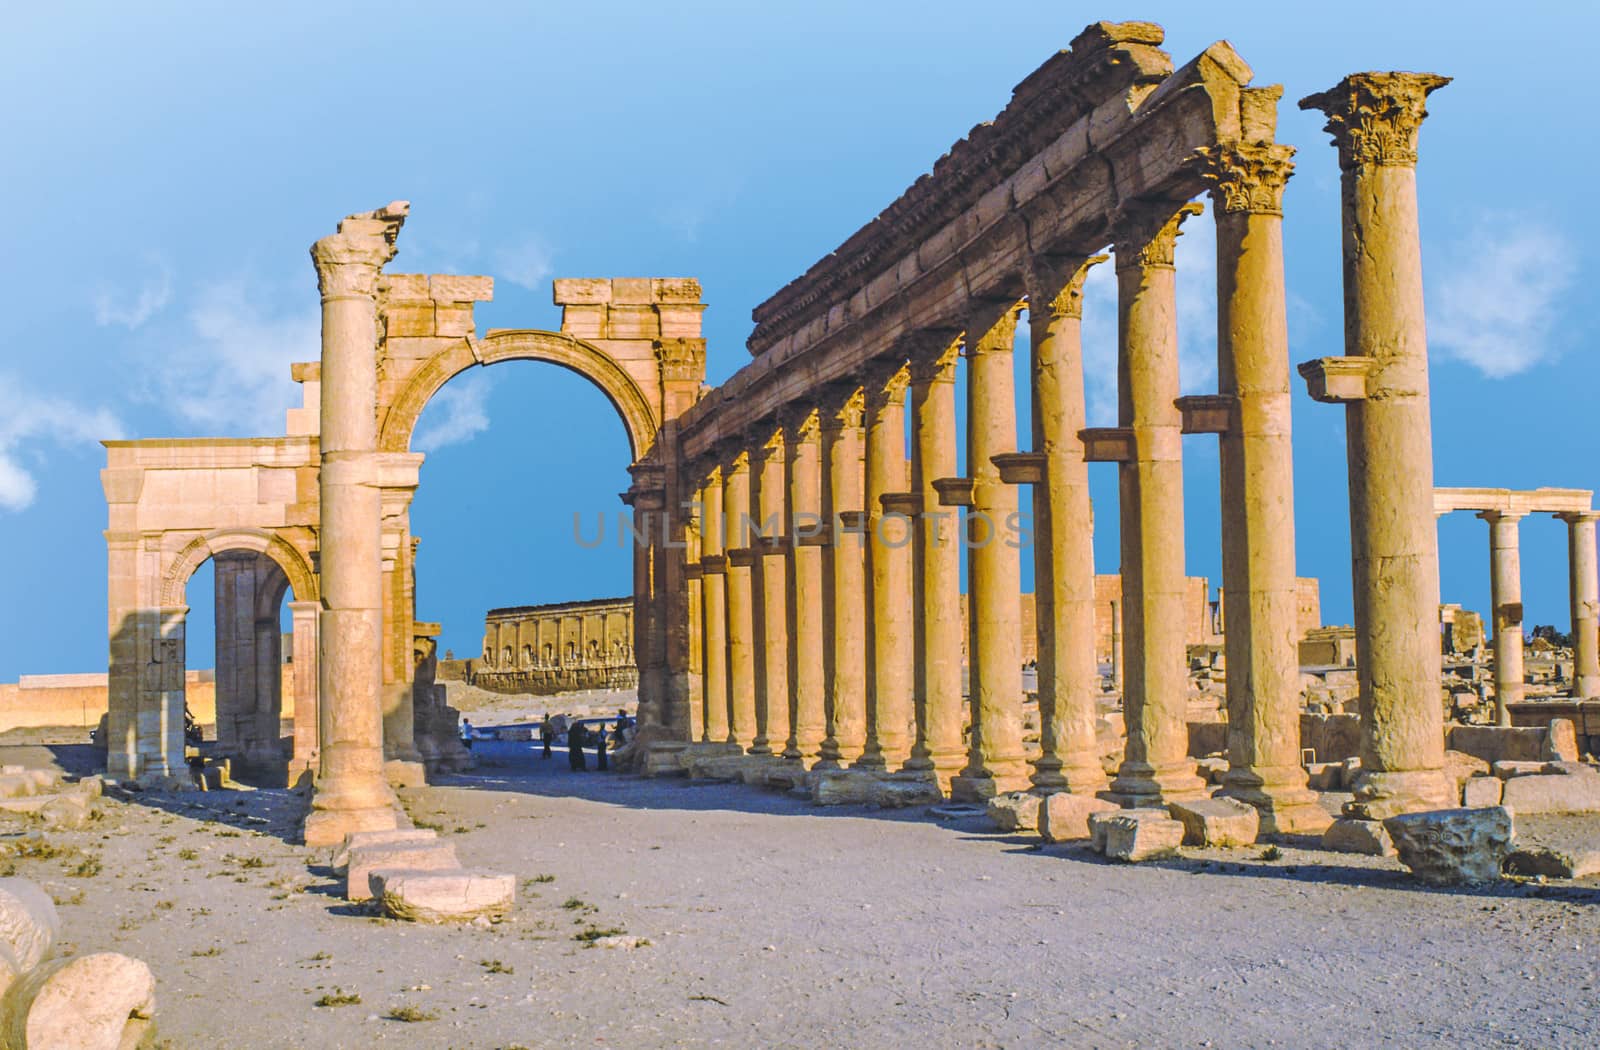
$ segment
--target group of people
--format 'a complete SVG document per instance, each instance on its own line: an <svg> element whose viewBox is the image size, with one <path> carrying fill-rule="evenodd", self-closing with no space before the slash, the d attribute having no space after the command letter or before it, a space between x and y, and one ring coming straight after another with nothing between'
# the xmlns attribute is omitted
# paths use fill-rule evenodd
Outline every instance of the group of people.
<svg viewBox="0 0 1600 1050"><path fill-rule="evenodd" d="M609 727L603 723L593 732L580 722L573 722L567 732L567 747L570 768L574 771L588 771L585 748L594 747L596 754L596 771L608 771L608 753L620 749L626 741L625 732L633 723L624 710L619 709L615 724ZM547 759L552 756L552 745L557 734L549 712L538 726L543 758ZM470 751L476 731L469 720L463 718L460 729L462 741Z"/></svg>

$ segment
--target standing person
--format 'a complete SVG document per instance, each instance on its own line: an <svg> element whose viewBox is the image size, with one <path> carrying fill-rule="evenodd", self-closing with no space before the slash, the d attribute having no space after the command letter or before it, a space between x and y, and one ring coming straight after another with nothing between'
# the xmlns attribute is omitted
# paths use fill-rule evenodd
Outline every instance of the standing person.
<svg viewBox="0 0 1600 1050"><path fill-rule="evenodd" d="M472 743L474 735L474 730L470 720L463 718L460 730L460 737L464 746L470 751L472 748Z"/></svg>
<svg viewBox="0 0 1600 1050"><path fill-rule="evenodd" d="M540 736L542 744L542 759L549 759L552 754L552 730L549 713L547 711L540 727Z"/></svg>
<svg viewBox="0 0 1600 1050"><path fill-rule="evenodd" d="M619 745L625 741L625 730L630 727L631 721L627 715L625 709L619 709L617 725L615 730L616 740Z"/></svg>
<svg viewBox="0 0 1600 1050"><path fill-rule="evenodd" d="M596 770L601 771L608 771L607 751L608 747L608 734L603 724L597 735L597 761Z"/></svg>
<svg viewBox="0 0 1600 1050"><path fill-rule="evenodd" d="M584 755L583 748L587 742L587 735L581 724L575 723L568 730L567 741L570 769L575 772L587 770L586 760Z"/></svg>

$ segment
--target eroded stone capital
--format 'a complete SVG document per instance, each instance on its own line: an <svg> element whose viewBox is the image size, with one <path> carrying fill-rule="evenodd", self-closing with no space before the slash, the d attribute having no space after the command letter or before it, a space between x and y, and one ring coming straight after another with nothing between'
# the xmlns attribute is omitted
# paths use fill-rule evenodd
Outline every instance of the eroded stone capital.
<svg viewBox="0 0 1600 1050"><path fill-rule="evenodd" d="M395 246L399 231L409 213L409 202L395 201L382 208L349 216L338 224L338 232L315 242L310 251L318 274L319 288L323 299L358 296L376 299L378 271L397 253Z"/></svg>
<svg viewBox="0 0 1600 1050"><path fill-rule="evenodd" d="M1203 213L1203 206L1196 201L1175 206L1170 202L1136 202L1124 206L1113 224L1113 240L1115 248L1115 268L1120 271L1131 267L1148 268L1173 268L1175 264L1175 246L1182 222L1188 217Z"/></svg>
<svg viewBox="0 0 1600 1050"><path fill-rule="evenodd" d="M910 378L907 362L897 358L880 358L869 362L862 371L865 406L870 412L888 405L902 403Z"/></svg>
<svg viewBox="0 0 1600 1050"><path fill-rule="evenodd" d="M1217 212L1281 215L1284 188L1294 169L1291 159L1295 152L1294 147L1279 144L1241 145L1224 144L1197 151L1201 161L1201 176L1209 185L1214 208Z"/></svg>
<svg viewBox="0 0 1600 1050"><path fill-rule="evenodd" d="M819 403L820 426L823 431L836 431L846 429L859 429L863 424L865 405L864 392L858 384L837 384L825 389Z"/></svg>
<svg viewBox="0 0 1600 1050"><path fill-rule="evenodd" d="M789 445L793 448L805 443L812 443L819 439L821 415L817 408L800 405L789 405L781 412L779 418Z"/></svg>
<svg viewBox="0 0 1600 1050"><path fill-rule="evenodd" d="M952 335L942 335L932 343L930 352L914 352L909 360L908 371L911 383L920 386L938 382L954 383L956 364L959 358L962 344L960 333Z"/></svg>
<svg viewBox="0 0 1600 1050"><path fill-rule="evenodd" d="M702 338L672 338L654 341L654 349L663 382L698 382L704 379L706 340Z"/></svg>
<svg viewBox="0 0 1600 1050"><path fill-rule="evenodd" d="M1099 254L1091 256L1035 256L1029 261L1028 275L1029 311L1047 312L1052 319L1064 317L1081 318L1084 284L1089 271L1092 267L1108 260L1109 256Z"/></svg>
<svg viewBox="0 0 1600 1050"><path fill-rule="evenodd" d="M1348 75L1331 89L1302 98L1299 108L1320 110L1330 118L1325 126L1338 148L1341 168L1351 169L1369 166L1414 166L1417 161L1417 136L1426 113L1425 102L1429 93L1449 83L1451 78L1429 73L1371 72Z"/></svg>
<svg viewBox="0 0 1600 1050"><path fill-rule="evenodd" d="M1014 352L1016 327L1021 313L1027 304L1019 301L1003 308L997 317L991 321L989 315L975 318L967 331L962 355L971 358L992 353L1010 353Z"/></svg>

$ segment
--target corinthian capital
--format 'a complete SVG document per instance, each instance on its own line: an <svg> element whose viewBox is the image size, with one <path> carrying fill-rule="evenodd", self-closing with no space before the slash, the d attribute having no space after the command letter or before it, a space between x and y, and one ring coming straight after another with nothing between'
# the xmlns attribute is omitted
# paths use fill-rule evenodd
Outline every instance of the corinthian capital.
<svg viewBox="0 0 1600 1050"><path fill-rule="evenodd" d="M910 381L909 369L906 361L900 357L877 358L867 363L861 371L866 406L870 410L903 401L905 392Z"/></svg>
<svg viewBox="0 0 1600 1050"><path fill-rule="evenodd" d="M1124 206L1113 224L1116 269L1121 270L1134 266L1145 268L1172 268L1175 263L1175 246L1181 224L1188 216L1200 214L1204 209L1199 203L1191 202L1175 206L1170 202L1146 202L1136 201Z"/></svg>
<svg viewBox="0 0 1600 1050"><path fill-rule="evenodd" d="M1294 168L1291 159L1295 152L1294 147L1278 144L1243 145L1245 144L1208 147L1197 151L1202 163L1201 176L1210 186L1214 209L1219 212L1281 215L1284 187Z"/></svg>
<svg viewBox="0 0 1600 1050"><path fill-rule="evenodd" d="M1369 166L1414 166L1417 160L1416 144L1421 122L1426 116L1425 102L1428 94L1450 82L1451 78L1427 73L1388 72L1351 74L1327 91L1302 98L1299 108L1320 110L1330 118L1325 126L1338 148L1341 168L1351 169Z"/></svg>
<svg viewBox="0 0 1600 1050"><path fill-rule="evenodd" d="M394 256L396 239L409 211L409 202L395 201L382 208L349 216L339 223L337 232L316 242L310 250L318 274L319 288L324 299L356 296L375 297L378 272Z"/></svg>
<svg viewBox="0 0 1600 1050"><path fill-rule="evenodd" d="M1052 319L1066 317L1081 318L1083 305L1083 288L1089 270L1094 266L1107 260L1108 256L1101 254L1088 257L1076 256L1036 256L1030 260L1028 274L1029 310L1048 314Z"/></svg>

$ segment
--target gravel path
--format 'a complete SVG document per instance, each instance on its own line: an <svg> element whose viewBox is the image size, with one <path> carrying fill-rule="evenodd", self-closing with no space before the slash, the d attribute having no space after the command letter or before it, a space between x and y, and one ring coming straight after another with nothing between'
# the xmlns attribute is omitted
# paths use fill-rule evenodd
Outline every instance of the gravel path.
<svg viewBox="0 0 1600 1050"><path fill-rule="evenodd" d="M118 804L95 830L50 835L67 854L12 862L61 899L66 938L80 951L110 948L147 959L159 978L159 1032L174 1047L766 1047L1327 1046L1596 1045L1600 885L1542 886L1509 883L1476 893L1421 890L1392 862L1289 849L1270 862L1254 850L1189 852L1182 861L1134 867L1107 864L1080 847L1046 847L989 832L980 817L938 822L923 812L829 811L749 788L568 773L562 754L545 763L505 746L514 763L406 794L413 816L439 826L467 863L529 879L514 920L487 930L418 927L359 915L333 895L334 880L281 838L294 826L300 800L284 792L189 794ZM572 938L586 929L619 930L649 942L634 948L589 948ZM433 1018L409 1023L386 1016L408 1005ZM314 1006L323 995L359 995L357 1005Z"/></svg>

